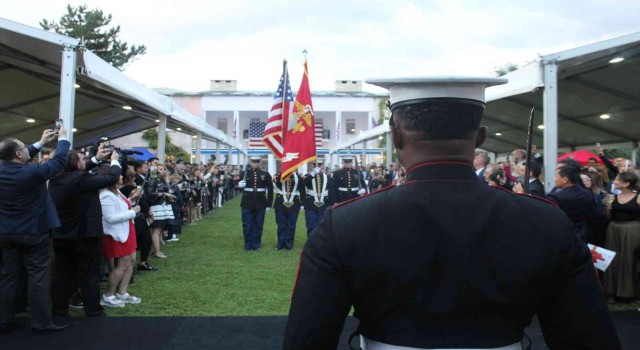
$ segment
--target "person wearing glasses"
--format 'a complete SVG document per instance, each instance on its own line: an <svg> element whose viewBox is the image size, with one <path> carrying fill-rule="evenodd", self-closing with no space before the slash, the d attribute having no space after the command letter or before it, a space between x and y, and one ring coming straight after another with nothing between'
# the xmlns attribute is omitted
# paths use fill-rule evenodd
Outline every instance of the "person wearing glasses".
<svg viewBox="0 0 640 350"><path fill-rule="evenodd" d="M19 328L14 319L14 300L16 296L22 265L26 269L28 278L29 301L31 317L31 326L34 332L43 333L61 331L70 325L54 325L49 307L51 262L52 258L52 230L61 226L55 206L47 191L46 182L58 174L65 166L70 144L67 138L67 129L62 125L58 131L45 130L40 141L32 145L27 145L14 137L0 141L0 245L2 252L4 266L0 275L0 332L9 332ZM29 163L31 159L47 144L58 138L58 142L55 154L48 162L40 164Z"/></svg>

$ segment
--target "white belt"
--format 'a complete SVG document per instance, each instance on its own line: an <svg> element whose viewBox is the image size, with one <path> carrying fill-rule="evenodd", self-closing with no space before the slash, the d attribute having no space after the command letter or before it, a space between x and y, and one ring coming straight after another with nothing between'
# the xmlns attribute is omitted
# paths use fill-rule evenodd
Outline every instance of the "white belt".
<svg viewBox="0 0 640 350"><path fill-rule="evenodd" d="M358 191L361 189L357 187L352 188L340 187L337 189L340 191L346 192L349 191Z"/></svg>
<svg viewBox="0 0 640 350"><path fill-rule="evenodd" d="M286 194L283 191L278 188L275 188L274 191L275 193L283 195ZM290 194L294 196L298 196L300 195L299 191L294 191L290 193Z"/></svg>
<svg viewBox="0 0 640 350"><path fill-rule="evenodd" d="M257 188L256 187L255 192L266 192L266 188ZM254 192L254 188L244 188L244 191L249 192Z"/></svg>
<svg viewBox="0 0 640 350"><path fill-rule="evenodd" d="M363 350L474 350L474 348L457 348L435 349L419 348L400 346L392 345L365 338L364 336L360 335L360 345ZM520 342L518 342L513 344L501 347L495 348L475 348L475 350L522 350Z"/></svg>
<svg viewBox="0 0 640 350"><path fill-rule="evenodd" d="M307 196L314 196L314 194L315 194L313 190L308 188L305 188ZM328 196L329 194L329 190L326 190L320 194L323 196Z"/></svg>

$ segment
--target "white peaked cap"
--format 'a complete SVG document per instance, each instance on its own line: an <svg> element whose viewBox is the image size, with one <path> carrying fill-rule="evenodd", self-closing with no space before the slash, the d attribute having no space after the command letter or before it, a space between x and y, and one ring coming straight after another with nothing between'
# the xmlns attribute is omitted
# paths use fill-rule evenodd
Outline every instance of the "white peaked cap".
<svg viewBox="0 0 640 350"><path fill-rule="evenodd" d="M394 78L366 79L367 83L388 89L390 93L390 103L391 107L415 103L424 102L428 99L437 99L441 98L477 101L483 104L485 103L485 89L491 86L504 84L508 82L507 78L487 77L467 77L444 76L440 77L428 77Z"/></svg>

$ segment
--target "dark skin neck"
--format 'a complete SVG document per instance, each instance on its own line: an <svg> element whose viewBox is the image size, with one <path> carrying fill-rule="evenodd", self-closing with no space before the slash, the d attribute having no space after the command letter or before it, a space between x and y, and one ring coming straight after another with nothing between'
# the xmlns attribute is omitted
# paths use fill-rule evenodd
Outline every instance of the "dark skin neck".
<svg viewBox="0 0 640 350"><path fill-rule="evenodd" d="M424 133L403 128L402 121L396 119L397 127L391 127L394 145L397 151L398 156L403 166L407 169L422 163L433 162L463 162L473 166L473 162L475 155L475 149L482 145L487 135L487 127L480 128L466 139L456 140L425 140Z"/></svg>

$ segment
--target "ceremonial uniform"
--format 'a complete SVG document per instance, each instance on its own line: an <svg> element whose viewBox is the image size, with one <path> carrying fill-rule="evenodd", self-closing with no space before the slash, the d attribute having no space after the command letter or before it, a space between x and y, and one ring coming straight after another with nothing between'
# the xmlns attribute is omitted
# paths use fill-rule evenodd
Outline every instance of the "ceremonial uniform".
<svg viewBox="0 0 640 350"><path fill-rule="evenodd" d="M357 197L359 196L358 192L367 187L363 180L362 175L357 169L349 168L343 168L333 173L333 178L334 192L336 195L336 203L340 203Z"/></svg>
<svg viewBox="0 0 640 350"><path fill-rule="evenodd" d="M320 172L313 176L309 175L304 178L304 184L305 190L303 203L305 211L305 215L307 230L307 236L309 237L311 233L318 225L323 218L325 210L333 204L335 196L333 182L330 176L325 173Z"/></svg>
<svg viewBox="0 0 640 350"><path fill-rule="evenodd" d="M242 224L245 243L244 250L256 250L260 249L266 208L270 206L273 200L273 187L271 175L267 172L260 169L250 169L246 172L244 180L247 184L243 189L243 196L241 201L242 215Z"/></svg>
<svg viewBox="0 0 640 350"><path fill-rule="evenodd" d="M277 227L277 250L285 248L289 250L293 249L296 225L301 205L300 194L304 189L304 185L302 180L297 173L293 173L286 181L282 182L280 178L281 174L278 173L274 178L275 191L276 195L274 205Z"/></svg>
<svg viewBox="0 0 640 350"><path fill-rule="evenodd" d="M520 349L524 330L536 314L548 347L552 349L621 349L597 278L589 249L573 232L573 224L558 207L544 200L487 186L478 178L472 165L475 138L476 147L482 144L484 129L480 128L479 108L484 106L484 87L506 82L499 78L410 78L393 82L390 89L392 114L390 125L399 158L411 161L405 183L337 205L326 211L324 219L305 243L302 254L285 333L284 349L335 349L346 317L352 307L359 324L360 342L364 350L418 349ZM459 134L447 126L456 117L470 118L461 123L465 130ZM409 124L410 118L444 118L424 120L427 127ZM434 151L419 149L424 139L431 141ZM399 125L394 122L394 104L401 112ZM441 153L452 154L466 162L454 162ZM431 102L440 109L435 113L425 109ZM442 116L449 109L463 113ZM453 147L449 140L460 139ZM430 157L434 162L420 161ZM415 109L406 108L419 103Z"/></svg>
<svg viewBox="0 0 640 350"><path fill-rule="evenodd" d="M285 338L285 349L334 349L351 306L360 322L359 331L367 339L390 344L420 348L494 348L519 342L533 315L537 314L549 348L618 349L617 344L606 341L616 334L604 303L592 304L590 300L603 299L588 249L573 232L572 224L561 210L549 203L486 186L479 180L470 164L425 164L408 171L406 183L328 210L323 222L307 241L301 259L299 277L296 283ZM484 204L480 206L469 198L480 198Z"/></svg>

